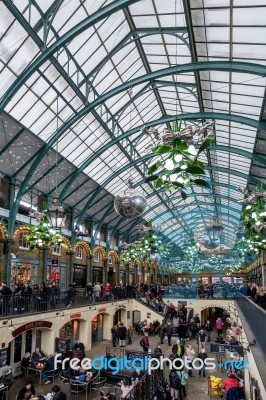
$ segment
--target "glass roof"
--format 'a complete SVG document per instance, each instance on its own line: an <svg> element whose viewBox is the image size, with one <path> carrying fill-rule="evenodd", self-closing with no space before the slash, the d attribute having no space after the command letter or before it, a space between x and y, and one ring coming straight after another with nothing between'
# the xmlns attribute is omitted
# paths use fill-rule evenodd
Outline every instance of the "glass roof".
<svg viewBox="0 0 266 400"><path fill-rule="evenodd" d="M133 180L135 187L140 187L147 199L148 207L142 218L160 225L170 240L180 246L197 226L204 225L216 214L224 225L223 241L230 247L235 243L242 205L238 201L237 187L254 190L257 183L265 181L265 126L261 125L266 117L264 100L265 78L254 71L254 63L266 67L266 0L207 0L175 1L145 0L140 1L112 0L56 0L3 0L0 4L0 101L1 122L0 151L1 173L13 178L21 190L17 191L17 201L30 197L36 202L39 192L52 197L59 196L63 203L72 207L84 218L88 216L124 233L129 229L135 234L134 222L126 221L117 216L112 206L115 195L126 187L129 178ZM150 138L141 134L142 127L156 120L156 128L161 132L167 125L161 119L166 116L174 118L193 113L193 117L186 119L185 124L200 124L207 119L214 119L216 147L200 158L207 166L211 190L197 188L191 192L186 200L182 200L178 192L167 195L153 189L152 184L144 184L145 172L150 161L146 157L152 144ZM191 63L190 72L177 74L173 68L167 74L163 70ZM213 62L231 62L228 67L213 68ZM243 73L239 63L250 63L249 73ZM193 70L193 66L201 62L206 63L206 67L200 71Z"/></svg>

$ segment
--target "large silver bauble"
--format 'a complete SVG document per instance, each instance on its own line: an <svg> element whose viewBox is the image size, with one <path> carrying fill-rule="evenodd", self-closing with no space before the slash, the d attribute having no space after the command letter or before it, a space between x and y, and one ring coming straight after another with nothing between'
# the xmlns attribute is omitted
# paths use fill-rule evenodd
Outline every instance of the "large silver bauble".
<svg viewBox="0 0 266 400"><path fill-rule="evenodd" d="M147 203L145 197L138 191L132 188L128 188L121 192L115 197L114 204L115 211L121 216L128 219L135 218L141 215L145 211Z"/></svg>

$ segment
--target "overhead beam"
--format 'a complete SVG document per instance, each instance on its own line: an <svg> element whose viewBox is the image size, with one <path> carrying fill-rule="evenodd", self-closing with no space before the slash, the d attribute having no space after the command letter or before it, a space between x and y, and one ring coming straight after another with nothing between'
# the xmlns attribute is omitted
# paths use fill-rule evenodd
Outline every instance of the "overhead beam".
<svg viewBox="0 0 266 400"><path fill-rule="evenodd" d="M116 0L104 7L100 8L94 13L77 24L71 29L54 42L53 42L51 46L44 51L36 60L32 62L9 88L7 92L4 95L0 104L0 111L4 109L8 103L17 92L22 86L40 66L44 63L56 52L65 45L72 41L75 37L79 35L90 27L94 25L98 22L108 17L114 13L141 0Z"/></svg>

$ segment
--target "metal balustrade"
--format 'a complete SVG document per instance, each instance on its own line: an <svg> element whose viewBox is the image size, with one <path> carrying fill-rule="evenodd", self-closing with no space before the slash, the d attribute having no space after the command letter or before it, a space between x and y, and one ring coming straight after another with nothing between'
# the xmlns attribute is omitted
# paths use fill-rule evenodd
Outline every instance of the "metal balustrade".
<svg viewBox="0 0 266 400"><path fill-rule="evenodd" d="M126 299L131 299L135 297L135 290L119 289L110 290L110 295L101 296L97 298L91 297L90 298L86 297L84 292L84 297L74 296L68 297L67 292L63 292L57 295L49 293L20 294L2 295L0 293L0 319L11 316L16 316L35 313L53 311L74 307L92 305Z"/></svg>
<svg viewBox="0 0 266 400"><path fill-rule="evenodd" d="M239 293L235 299L237 305L242 313L244 318L248 324L251 332L255 336L249 339L251 340L255 339L259 345L265 357L266 357L266 334L265 336L266 328L266 311L262 308L255 304L253 301ZM241 322L244 323L244 321Z"/></svg>

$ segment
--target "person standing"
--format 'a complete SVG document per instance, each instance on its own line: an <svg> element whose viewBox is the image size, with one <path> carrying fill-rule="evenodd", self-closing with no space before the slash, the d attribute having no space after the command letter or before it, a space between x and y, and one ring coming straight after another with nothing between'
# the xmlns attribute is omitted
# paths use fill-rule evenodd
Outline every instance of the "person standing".
<svg viewBox="0 0 266 400"><path fill-rule="evenodd" d="M132 344L132 330L130 326L129 326L127 330L127 332L128 344Z"/></svg>
<svg viewBox="0 0 266 400"><path fill-rule="evenodd" d="M171 340L173 333L173 328L170 322L168 322L168 326L167 324L165 331L166 329L166 333L168 340L168 346L171 346Z"/></svg>
<svg viewBox="0 0 266 400"><path fill-rule="evenodd" d="M207 321L204 327L205 327L205 328L207 335L207 342L210 342L211 334L211 333L213 330L212 324L211 326L209 319L208 321L207 319Z"/></svg>
<svg viewBox="0 0 266 400"><path fill-rule="evenodd" d="M184 347L181 343L179 339L177 339L176 342L177 343L173 345L172 350L173 355L177 358L182 358L184 355L185 351Z"/></svg>
<svg viewBox="0 0 266 400"><path fill-rule="evenodd" d="M186 349L186 353L188 366L188 376L190 377L194 377L193 372L192 373L193 369L192 364L196 356L195 351L192 347L191 345L188 345Z"/></svg>
<svg viewBox="0 0 266 400"><path fill-rule="evenodd" d="M182 345L186 345L185 344L187 333L187 325L184 324L182 320L181 321L177 329L177 333L179 338L180 338L180 343L181 341Z"/></svg>
<svg viewBox="0 0 266 400"><path fill-rule="evenodd" d="M202 328L199 332L198 337L199 346L201 346L201 348L204 348L207 340L207 335Z"/></svg>
<svg viewBox="0 0 266 400"><path fill-rule="evenodd" d="M87 300L88 302L92 302L93 300L93 287L91 282L89 282L86 287L86 294Z"/></svg>
<svg viewBox="0 0 266 400"><path fill-rule="evenodd" d="M148 332L145 332L144 335L141 340L140 343L142 347L144 352L148 352L149 348L149 341Z"/></svg>
<svg viewBox="0 0 266 400"><path fill-rule="evenodd" d="M121 347L125 347L126 345L127 330L125 326L124 326L122 322L121 323L118 329L119 345Z"/></svg>
<svg viewBox="0 0 266 400"><path fill-rule="evenodd" d="M160 346L160 342L158 343L157 344L157 345L154 350L154 353L155 357L159 357L158 358L162 355L162 351Z"/></svg>
<svg viewBox="0 0 266 400"><path fill-rule="evenodd" d="M181 381L176 370L175 369L171 369L169 376L169 382L171 390L172 399L175 400L180 399L178 400L183 400L182 389Z"/></svg>
<svg viewBox="0 0 266 400"><path fill-rule="evenodd" d="M199 376L203 375L203 378L206 378L205 360L208 357L206 352L204 348L203 347L198 355L198 359L199 358L202 360L203 364L201 368L199 370Z"/></svg>
<svg viewBox="0 0 266 400"><path fill-rule="evenodd" d="M115 323L111 329L112 341L113 347L116 347L116 343L118 334L118 328L116 324Z"/></svg>
<svg viewBox="0 0 266 400"><path fill-rule="evenodd" d="M100 298L101 291L101 287L99 283L96 283L93 288L93 293L95 301L98 302Z"/></svg>
<svg viewBox="0 0 266 400"><path fill-rule="evenodd" d="M159 328L158 327L159 333L159 335L161 343L162 344L164 343L165 333L165 328L164 324L161 324Z"/></svg>
<svg viewBox="0 0 266 400"><path fill-rule="evenodd" d="M224 325L222 320L221 317L218 317L216 321L216 328L218 337L220 335L222 335L223 331L223 325Z"/></svg>

